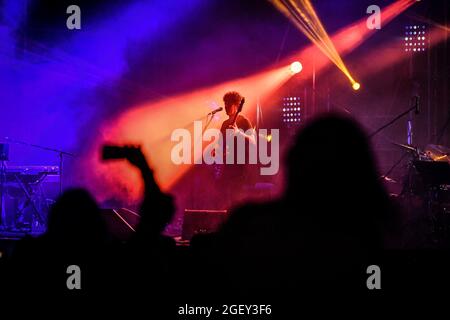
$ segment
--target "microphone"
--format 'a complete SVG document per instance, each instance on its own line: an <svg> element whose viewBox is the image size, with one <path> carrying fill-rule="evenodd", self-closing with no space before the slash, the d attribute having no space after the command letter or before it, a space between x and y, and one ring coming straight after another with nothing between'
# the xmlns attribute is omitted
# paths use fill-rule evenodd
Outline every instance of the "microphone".
<svg viewBox="0 0 450 320"><path fill-rule="evenodd" d="M414 95L414 106L415 114L419 114L420 112L420 106L419 102L420 98L417 94L415 97Z"/></svg>
<svg viewBox="0 0 450 320"><path fill-rule="evenodd" d="M220 107L216 109L209 113L207 114L210 115L214 115L214 114L223 110L223 107Z"/></svg>

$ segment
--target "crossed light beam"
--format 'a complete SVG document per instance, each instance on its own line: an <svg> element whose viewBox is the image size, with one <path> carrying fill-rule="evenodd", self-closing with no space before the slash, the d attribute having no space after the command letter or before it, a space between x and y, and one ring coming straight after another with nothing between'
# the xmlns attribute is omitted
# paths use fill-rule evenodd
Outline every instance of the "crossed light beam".
<svg viewBox="0 0 450 320"><path fill-rule="evenodd" d="M412 14L408 15L408 16L418 21L432 25L437 28L441 29L446 32L450 32L450 27L446 25L440 24L432 20L427 18L420 15Z"/></svg>
<svg viewBox="0 0 450 320"><path fill-rule="evenodd" d="M386 45L374 48L371 53L357 59L355 63L365 66L361 76L366 77L384 71L388 67L397 63L411 56L401 48L398 48L398 40L394 39ZM443 30L446 26L440 25L433 28L428 31L428 45L430 48L446 40L449 36L449 34Z"/></svg>
<svg viewBox="0 0 450 320"><path fill-rule="evenodd" d="M268 0L290 20L294 23L294 24L318 49L342 71L349 80L352 85L353 89L358 90L360 87L360 83L356 82L343 61L331 38L329 36L309 0ZM384 25L392 20L396 16L411 6L416 0L398 0L384 9L381 15L381 20ZM366 25L366 20L364 19L353 26L352 33L359 32L353 40L340 37L338 33L335 38L341 40L341 45L348 41L348 45L354 47L367 35L373 30L368 29ZM349 37L349 31L346 27L344 36Z"/></svg>

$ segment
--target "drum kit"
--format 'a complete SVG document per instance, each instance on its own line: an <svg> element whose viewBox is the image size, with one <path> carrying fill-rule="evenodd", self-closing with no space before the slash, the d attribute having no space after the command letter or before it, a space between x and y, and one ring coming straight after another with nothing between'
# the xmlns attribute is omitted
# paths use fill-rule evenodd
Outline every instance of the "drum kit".
<svg viewBox="0 0 450 320"><path fill-rule="evenodd" d="M420 112L420 97L416 95L411 98L411 105L405 110L371 133L368 137L372 138L402 118L408 115L407 126L407 138L408 144L400 144L387 139L393 144L401 148L406 151L400 159L381 177L385 182L397 184L397 181L388 177L398 165L409 155L409 159L406 172L404 176L402 192L395 197L400 199L407 204L413 202L411 199L420 198L426 206L425 212L427 216L431 221L432 228L431 232L435 240L442 244L446 242L450 245L450 148L439 144L429 144L422 150L418 147L413 145L412 141L413 135L413 114L418 115ZM450 121L450 116L435 138L438 143L447 131Z"/></svg>
<svg viewBox="0 0 450 320"><path fill-rule="evenodd" d="M418 172L422 179L422 182L427 186L442 186L450 185L450 148L442 145L428 144L423 151L416 146L394 143L396 145L402 148L410 154L412 159L411 163L414 169Z"/></svg>
<svg viewBox="0 0 450 320"><path fill-rule="evenodd" d="M425 154L428 159L437 162L445 162L450 163L450 148L444 146L429 144L425 149Z"/></svg>
<svg viewBox="0 0 450 320"><path fill-rule="evenodd" d="M402 148L410 154L410 159L401 194L406 201L410 201L413 197L418 197L422 199L425 207L425 213L431 223L431 232L433 237L436 242L445 243L449 240L450 232L450 147L433 144L429 144L422 150L415 146L393 143Z"/></svg>

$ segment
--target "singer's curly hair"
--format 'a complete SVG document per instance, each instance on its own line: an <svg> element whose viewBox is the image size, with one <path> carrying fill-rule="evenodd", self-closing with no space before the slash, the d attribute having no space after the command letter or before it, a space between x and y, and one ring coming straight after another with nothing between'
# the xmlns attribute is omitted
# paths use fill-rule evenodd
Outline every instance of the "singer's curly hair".
<svg viewBox="0 0 450 320"><path fill-rule="evenodd" d="M243 97L237 92L235 91L229 91L231 92L227 92L223 97L223 99L225 106L226 111L228 112L230 107L235 104L240 104Z"/></svg>

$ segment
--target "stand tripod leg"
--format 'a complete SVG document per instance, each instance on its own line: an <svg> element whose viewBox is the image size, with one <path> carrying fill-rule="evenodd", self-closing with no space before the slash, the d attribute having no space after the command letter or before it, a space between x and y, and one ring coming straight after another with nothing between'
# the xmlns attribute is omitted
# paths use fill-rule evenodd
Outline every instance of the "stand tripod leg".
<svg viewBox="0 0 450 320"><path fill-rule="evenodd" d="M0 229L3 229L7 226L3 225L6 220L6 213L4 209L4 184L6 179L5 172L5 164L3 159L0 164Z"/></svg>
<svg viewBox="0 0 450 320"><path fill-rule="evenodd" d="M16 175L15 177L18 183L25 195L27 199L21 211L21 215L23 215L23 211L27 206L31 205L33 212L31 220L31 230L29 231L32 231L33 217L35 217L38 222L38 224L42 225L44 221L32 198L34 193L32 189L31 192L28 191L25 184L21 181L19 177ZM18 215L19 217L19 213L16 217L16 221Z"/></svg>

